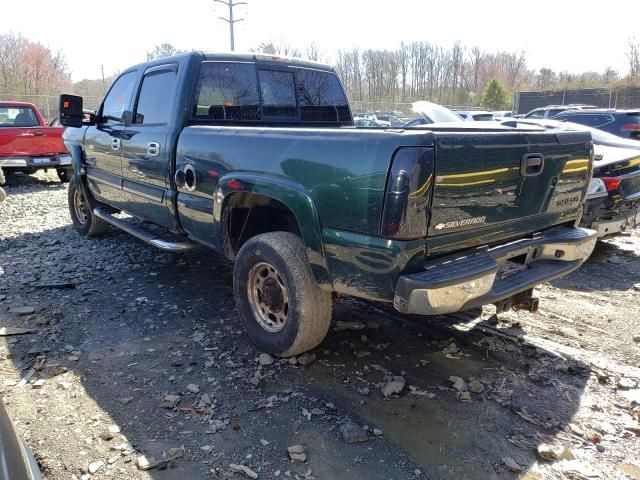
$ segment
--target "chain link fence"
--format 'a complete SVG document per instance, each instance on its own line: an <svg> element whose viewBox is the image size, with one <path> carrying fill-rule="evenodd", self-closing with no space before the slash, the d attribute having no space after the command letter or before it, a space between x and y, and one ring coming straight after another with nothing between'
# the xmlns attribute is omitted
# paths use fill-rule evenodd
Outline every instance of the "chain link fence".
<svg viewBox="0 0 640 480"><path fill-rule="evenodd" d="M0 94L0 101L14 101L27 102L35 104L49 124L58 117L58 95L22 95ZM98 108L102 100L102 97L83 97L83 106L85 109L94 110Z"/></svg>
<svg viewBox="0 0 640 480"><path fill-rule="evenodd" d="M353 114L384 112L400 117L410 117L413 115L411 102L384 102L362 101L355 100L350 102ZM32 103L36 105L49 123L58 117L58 95L20 95L0 94L0 101L19 101ZM102 100L101 96L83 96L83 105L85 109L94 110L98 108ZM455 110L477 110L479 107L445 105L449 108Z"/></svg>

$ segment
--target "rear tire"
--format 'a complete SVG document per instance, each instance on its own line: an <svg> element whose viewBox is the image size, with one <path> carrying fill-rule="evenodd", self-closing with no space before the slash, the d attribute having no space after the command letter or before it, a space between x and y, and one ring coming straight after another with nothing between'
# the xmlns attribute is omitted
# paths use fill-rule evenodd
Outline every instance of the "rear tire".
<svg viewBox="0 0 640 480"><path fill-rule="evenodd" d="M64 183L68 183L70 180L71 176L73 176L73 170L70 168L58 168L56 171L60 182Z"/></svg>
<svg viewBox="0 0 640 480"><path fill-rule="evenodd" d="M77 186L75 176L72 175L69 182L68 191L68 203L70 215L75 229L83 236L97 236L105 234L109 229L109 224L103 220L93 215L91 208L91 203L85 197L81 189Z"/></svg>
<svg viewBox="0 0 640 480"><path fill-rule="evenodd" d="M234 295L239 315L251 340L263 351L283 357L293 356L312 349L321 343L328 331L331 320L331 294L321 289L314 279L302 240L298 236L288 232L272 232L258 235L248 240L239 251L234 265Z"/></svg>

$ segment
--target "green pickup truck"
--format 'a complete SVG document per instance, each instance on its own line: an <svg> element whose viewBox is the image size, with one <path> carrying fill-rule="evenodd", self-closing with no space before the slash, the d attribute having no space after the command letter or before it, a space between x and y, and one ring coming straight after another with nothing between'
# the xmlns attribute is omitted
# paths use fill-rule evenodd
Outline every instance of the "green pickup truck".
<svg viewBox="0 0 640 480"><path fill-rule="evenodd" d="M82 98L66 94L60 97L61 123L67 127L64 137L75 170L68 189L70 215L81 235L102 235L111 224L161 249L178 252L203 244L234 261L234 292L238 313L251 339L264 351L286 357L312 349L322 341L330 327L333 293L392 303L398 312L425 315L443 314L494 303L500 312L508 308L536 309L533 286L574 271L589 257L596 240L595 232L577 227L592 169L592 144L588 133L461 123L427 125L420 128L355 129L346 95L335 70L325 65L264 55L210 54L195 52L141 64L125 70L115 81L95 114L83 114ZM174 237L160 236L119 216L119 211L166 228Z"/></svg>

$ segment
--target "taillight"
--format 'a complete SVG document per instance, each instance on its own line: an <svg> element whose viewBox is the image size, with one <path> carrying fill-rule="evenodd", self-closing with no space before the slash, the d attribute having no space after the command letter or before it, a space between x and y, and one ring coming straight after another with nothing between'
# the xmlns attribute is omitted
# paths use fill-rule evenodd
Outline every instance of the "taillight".
<svg viewBox="0 0 640 480"><path fill-rule="evenodd" d="M434 168L434 148L420 147L403 147L397 150L393 158L386 185L381 227L381 235L407 239L418 238L426 236L429 217Z"/></svg>
<svg viewBox="0 0 640 480"><path fill-rule="evenodd" d="M621 127L621 131L626 132L640 132L640 124L636 123L628 123L630 124L626 124Z"/></svg>
<svg viewBox="0 0 640 480"><path fill-rule="evenodd" d="M610 192L616 190L619 186L621 182L621 178L619 177L603 177L604 182L606 186L607 191Z"/></svg>

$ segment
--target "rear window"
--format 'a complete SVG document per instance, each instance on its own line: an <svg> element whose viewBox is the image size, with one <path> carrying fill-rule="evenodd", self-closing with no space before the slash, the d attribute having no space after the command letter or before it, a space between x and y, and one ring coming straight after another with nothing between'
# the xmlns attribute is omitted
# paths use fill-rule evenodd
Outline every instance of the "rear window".
<svg viewBox="0 0 640 480"><path fill-rule="evenodd" d="M351 123L351 116L348 103L337 76L329 72L301 68L263 69L251 63L223 62L203 62L199 73L192 110L192 119L203 121L226 121L243 122L270 121L328 123Z"/></svg>
<svg viewBox="0 0 640 480"><path fill-rule="evenodd" d="M494 119L492 114L476 114L478 115L473 115L474 120L477 121L491 121Z"/></svg>
<svg viewBox="0 0 640 480"><path fill-rule="evenodd" d="M38 119L33 109L34 108L23 106L0 106L0 128L5 127L5 128L16 127L40 127Z"/></svg>

